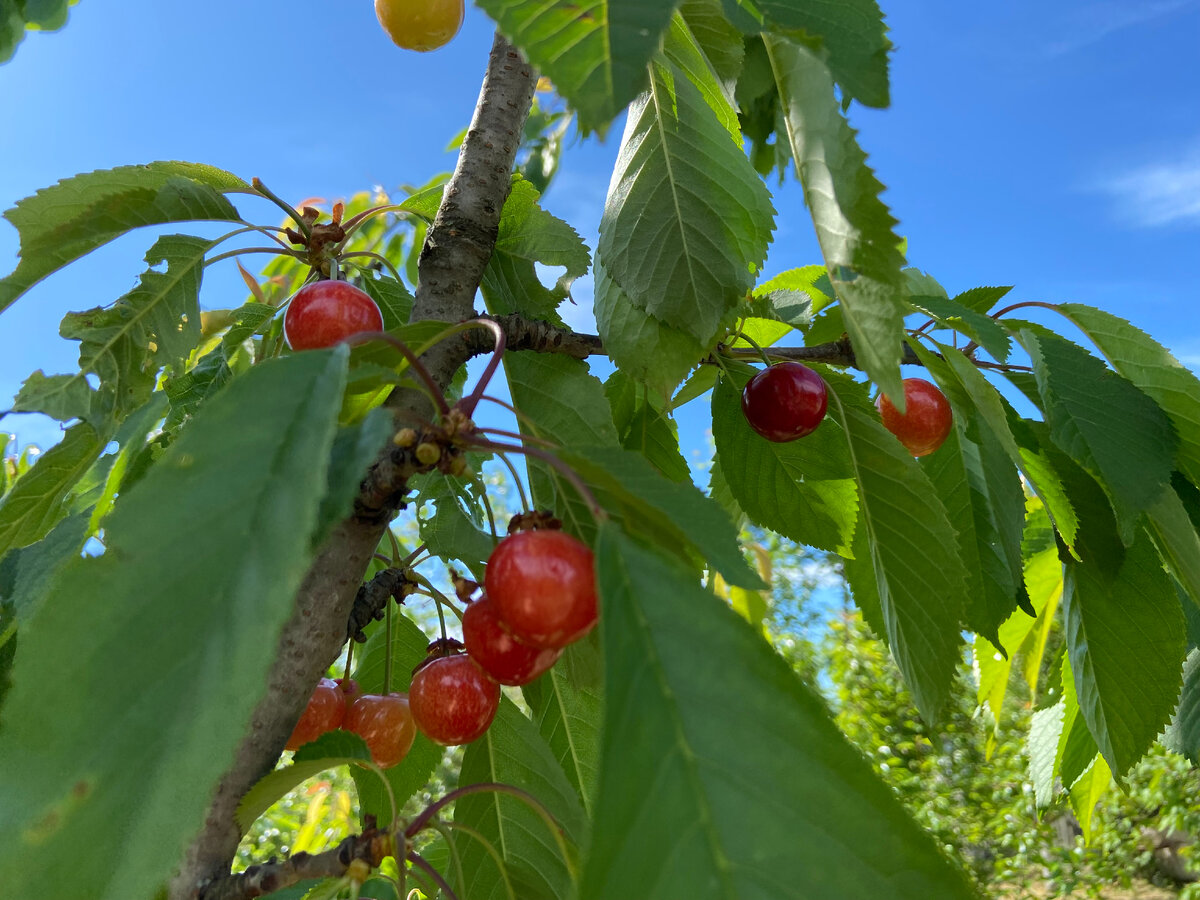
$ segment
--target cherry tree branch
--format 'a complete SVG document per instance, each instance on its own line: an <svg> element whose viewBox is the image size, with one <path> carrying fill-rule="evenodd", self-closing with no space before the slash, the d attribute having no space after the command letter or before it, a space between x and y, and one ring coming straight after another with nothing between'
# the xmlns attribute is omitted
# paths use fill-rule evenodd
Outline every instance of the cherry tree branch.
<svg viewBox="0 0 1200 900"><path fill-rule="evenodd" d="M277 638L276 658L266 687L231 764L215 788L204 823L185 851L181 865L168 890L171 900L222 897L232 863L241 835L234 816L240 799L275 764L317 681L337 656L346 639L347 621L365 570L395 510L402 506L408 478L422 469L409 453L389 444L363 483L353 516L338 525L319 550L300 586L293 614ZM413 320L434 319L453 323L474 317L474 296L493 247L515 157L536 84L536 72L506 40L496 34L476 109L443 203L421 254ZM450 338L421 356L434 381L444 389L471 352L461 339ZM398 427L429 420L434 412L429 399L416 390L399 390L388 400Z"/></svg>
<svg viewBox="0 0 1200 900"><path fill-rule="evenodd" d="M373 869L379 866L386 857L396 855L397 836L374 828L369 828L361 834L348 836L332 849L316 854L300 852L281 862L274 862L253 866L240 873L215 882L203 895L204 900L251 900L289 887L307 879L320 878L338 878L346 875L352 863L358 860Z"/></svg>

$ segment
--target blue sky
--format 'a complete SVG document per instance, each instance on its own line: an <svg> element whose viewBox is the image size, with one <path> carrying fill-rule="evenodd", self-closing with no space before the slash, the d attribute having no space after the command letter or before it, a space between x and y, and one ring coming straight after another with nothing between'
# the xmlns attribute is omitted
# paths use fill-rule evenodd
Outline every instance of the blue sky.
<svg viewBox="0 0 1200 900"><path fill-rule="evenodd" d="M984 6L944 0L884 0L894 42L892 108L882 111L855 108L851 115L909 241L910 260L954 291L982 284L1015 284L1014 299L1087 302L1131 318L1193 366L1200 365L1200 320L1195 266L1200 242L1200 0L1021 0ZM469 7L464 30L448 47L428 55L401 51L382 34L368 0L277 4L209 0L204 4L82 0L62 33L30 36L0 74L0 208L73 173L161 158L213 163L247 178L258 175L285 198L345 196L376 184L420 183L454 165L445 143L469 121L492 36L486 16ZM71 371L76 347L56 336L63 312L111 302L133 285L153 236L135 232L42 283L0 317L0 409L32 370ZM592 247L621 128L618 122L605 142L575 142L544 204L578 229ZM766 274L820 260L798 187L771 185L780 217ZM208 273L202 302L211 308L237 305L246 293L232 268ZM0 427L44 445L56 439L57 424L24 415L5 419ZM0 222L0 273L16 265L17 232ZM578 282L572 324L588 328L591 281ZM706 422L699 416L685 424L685 444L698 449ZM260 221L276 221L274 207L258 208ZM237 200L244 213L255 213L254 201Z"/></svg>

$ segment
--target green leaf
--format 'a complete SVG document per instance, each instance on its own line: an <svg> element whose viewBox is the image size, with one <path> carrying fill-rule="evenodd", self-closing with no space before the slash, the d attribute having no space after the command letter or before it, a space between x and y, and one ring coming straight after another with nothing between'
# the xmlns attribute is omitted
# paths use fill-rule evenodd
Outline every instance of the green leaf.
<svg viewBox="0 0 1200 900"><path fill-rule="evenodd" d="M486 734L465 748L458 786L495 782L524 790L540 802L560 826L569 845L585 844L589 825L576 794L552 752L535 727L508 698L503 698L496 717ZM503 858L517 896L531 900L558 900L571 894L571 876L548 824L521 799L489 790L463 797L455 802L455 821L473 828L491 842ZM458 844L468 882L463 896L476 900L503 900L507 897L504 882L487 850L474 839L466 838Z"/></svg>
<svg viewBox="0 0 1200 900"><path fill-rule="evenodd" d="M1124 540L1130 542L1138 517L1154 503L1172 476L1177 439L1168 417L1150 397L1078 346L1049 333L1022 328L1017 337L1030 354L1052 439L1065 454L1078 462L1096 478L1112 502Z"/></svg>
<svg viewBox="0 0 1200 900"><path fill-rule="evenodd" d="M1061 679L1064 701L1064 718L1055 760L1056 769L1064 786L1068 789L1075 784L1088 768L1099 752L1096 742L1080 712L1079 698L1068 654L1064 653L1061 660Z"/></svg>
<svg viewBox="0 0 1200 900"><path fill-rule="evenodd" d="M636 306L610 277L598 260L595 267L594 310L600 335L606 352L623 373L643 383L660 395L668 396L708 352L708 347L685 332L668 326Z"/></svg>
<svg viewBox="0 0 1200 900"><path fill-rule="evenodd" d="M421 493L421 502L433 501L437 510L431 515L418 521L420 537L432 554L446 560L460 560L478 575L495 547L495 538L484 530L484 514L478 511L478 500L460 479L437 473L429 478ZM464 510L463 503L472 510L471 514Z"/></svg>
<svg viewBox="0 0 1200 900"><path fill-rule="evenodd" d="M406 285L389 274L368 272L363 273L360 286L378 305L382 313L384 330L389 331L409 324L414 298Z"/></svg>
<svg viewBox="0 0 1200 900"><path fill-rule="evenodd" d="M365 693L385 694L394 691L407 692L411 683L412 671L426 657L429 638L410 618L393 610L391 651L392 655L391 684L385 684L387 642L385 627L374 628L363 650L356 655L357 663L353 676ZM444 755L444 749L419 732L409 752L400 764L384 771L397 803L400 807L428 782ZM357 789L361 815L375 815L380 822L391 821L392 811L389 797L378 776L370 771L356 767L351 770Z"/></svg>
<svg viewBox="0 0 1200 900"><path fill-rule="evenodd" d="M1200 483L1200 379L1154 339L1125 320L1098 309L1075 304L1063 304L1057 309L1080 328L1095 344L1116 370L1150 397L1165 411L1179 437L1178 465L1194 483Z"/></svg>
<svg viewBox="0 0 1200 900"><path fill-rule="evenodd" d="M600 381L590 374L586 362L559 355L525 351L505 353L504 364L514 405L526 416L520 425L522 432L566 446L589 445L617 446L618 440L610 409ZM557 468L531 458L528 463L535 505L553 510L566 524L568 530L587 541L594 530L592 518L576 491Z"/></svg>
<svg viewBox="0 0 1200 900"><path fill-rule="evenodd" d="M195 366L180 374L167 377L164 382L163 391L170 404L170 409L163 428L168 431L176 430L199 411L202 405L213 396L234 377L221 348L202 356Z"/></svg>
<svg viewBox="0 0 1200 900"><path fill-rule="evenodd" d="M236 380L193 421L139 485L122 498L106 523L104 555L71 561L23 635L0 741L0 757L21 762L0 771L0 881L18 895L106 900L150 896L171 874L187 840L200 827L212 790L246 732L252 712L262 695L280 630L292 612L295 592L309 564L309 542L326 481L325 470L345 373L345 350L306 353L269 361Z"/></svg>
<svg viewBox="0 0 1200 900"><path fill-rule="evenodd" d="M610 185L597 252L607 274L620 287L633 305L664 324L685 333L704 345L713 339L724 316L735 308L753 284L753 271L762 264L772 234L774 212L766 187L703 94L675 64L656 61L650 90L630 106L620 157Z"/></svg>
<svg viewBox="0 0 1200 900"><path fill-rule="evenodd" d="M658 49L675 5L667 0L586 0L581 4L560 0L535 3L528 0L482 0L480 6L524 53L529 62L553 81L555 88L579 114L579 126L585 132L604 129L647 84L646 65Z"/></svg>
<svg viewBox="0 0 1200 900"><path fill-rule="evenodd" d="M964 564L956 549L955 533L942 502L919 465L858 398L863 386L836 378L828 382L847 437L854 476L859 488L860 529L867 556L855 551L857 577L850 580L852 587L873 569L873 587L878 593L889 646L924 720L932 723L949 693L956 669L961 661L961 622L967 583Z"/></svg>
<svg viewBox="0 0 1200 900"><path fill-rule="evenodd" d="M1078 693L1081 712L1113 772L1123 774L1145 753L1172 714L1178 694L1186 648L1185 625L1179 599L1150 540L1143 533L1129 549L1115 578L1110 578L1093 566L1068 561L1063 602L1068 653Z"/></svg>
<svg viewBox="0 0 1200 900"><path fill-rule="evenodd" d="M503 208L496 245L483 277L481 288L489 311L494 315L517 313L557 325L563 325L556 308L568 295L572 283L587 272L590 265L590 253L574 228L538 206L539 193L527 180L514 176L512 188ZM539 279L535 264L564 267L565 271L552 289L546 288Z"/></svg>
<svg viewBox="0 0 1200 900"><path fill-rule="evenodd" d="M1192 650L1186 660L1183 673L1183 686L1178 705L1171 723L1167 730L1164 743L1170 749L1185 756L1194 764L1200 764L1200 650Z"/></svg>
<svg viewBox="0 0 1200 900"><path fill-rule="evenodd" d="M77 514L64 519L41 540L27 547L11 550L2 561L10 583L0 590L0 599L11 604L16 626L20 628L34 616L49 591L54 579L67 563L81 553L88 535L89 515Z"/></svg>
<svg viewBox="0 0 1200 900"><path fill-rule="evenodd" d="M92 534L98 531L104 518L111 512L117 496L125 487L126 476L129 472L133 461L145 448L149 435L162 421L167 404L166 394L156 391L145 404L126 419L113 439L121 446L108 472L101 492L92 511L89 530Z"/></svg>
<svg viewBox="0 0 1200 900"><path fill-rule="evenodd" d="M737 371L732 378L719 381L712 397L713 435L722 472L737 503L755 523L771 529L798 543L849 554L858 515L858 495L843 433L836 421L827 419L815 432L797 441L776 444L761 437L749 426L741 409L741 391L752 372Z"/></svg>
<svg viewBox="0 0 1200 900"><path fill-rule="evenodd" d="M184 363L201 338L198 299L205 256L215 242L195 237L173 235L160 238L145 256L150 268L141 275L139 284L111 307L66 314L59 329L62 337L80 341L80 381L90 372L99 377L102 391L113 394L118 414L130 411L145 402L154 387L160 367L169 366L182 373ZM166 272L158 272L155 267L165 262Z"/></svg>
<svg viewBox="0 0 1200 900"><path fill-rule="evenodd" d="M693 547L699 559L708 567L719 572L731 584L757 590L766 588L758 575L745 561L738 546L738 530L718 504L703 495L690 480L685 483L672 482L655 471L641 455L623 449L599 446L574 448L561 452L562 459L576 469L588 482L604 491L607 500L621 511L629 529L643 535L651 542L666 542L674 548Z"/></svg>
<svg viewBox="0 0 1200 900"><path fill-rule="evenodd" d="M1149 527L1170 570L1190 598L1192 604L1200 604L1200 536L1176 490L1168 489L1162 493L1148 513Z"/></svg>
<svg viewBox="0 0 1200 900"><path fill-rule="evenodd" d="M986 313L1001 299L1012 291L1012 286L983 286L966 290L953 298L955 302L977 313Z"/></svg>
<svg viewBox="0 0 1200 900"><path fill-rule="evenodd" d="M811 265L789 270L755 286L750 307L753 315L777 319L798 328L807 328L816 314L829 307L835 301L832 284L824 267L820 265Z"/></svg>
<svg viewBox="0 0 1200 900"><path fill-rule="evenodd" d="M858 360L870 379L902 408L900 364L905 309L900 240L894 229L897 221L879 197L884 187L875 175L838 105L829 68L815 52L774 35L763 35L781 102L785 129L830 278L841 302L846 327ZM821 9L836 8L823 3Z"/></svg>
<svg viewBox="0 0 1200 900"><path fill-rule="evenodd" d="M363 421L353 426L339 428L332 446L327 471L327 488L319 508L317 525L313 533L313 547L319 546L337 524L352 512L354 499L369 468L395 431L391 410L376 409L371 411Z"/></svg>
<svg viewBox="0 0 1200 900"><path fill-rule="evenodd" d="M1087 770L1072 786L1069 793L1070 803L1081 828L1085 844L1090 844L1093 832L1093 813L1099 801L1109 789L1113 782L1111 769L1102 756L1097 755Z"/></svg>
<svg viewBox="0 0 1200 900"><path fill-rule="evenodd" d="M640 453L663 475L673 481L682 483L691 481L691 471L681 452L677 430L674 421L662 411L661 404L641 386L618 369L605 384L605 391L612 407L614 421L623 447Z"/></svg>
<svg viewBox="0 0 1200 900"><path fill-rule="evenodd" d="M60 375L46 376L42 370L37 370L30 375L23 384L13 403L13 412L40 412L62 421L76 419L95 421L93 411L97 404L98 396L82 375ZM103 426L105 417L102 413L97 424Z"/></svg>
<svg viewBox="0 0 1200 900"><path fill-rule="evenodd" d="M1022 449L1014 438L1004 403L996 390L977 367L959 351L949 346L935 343L935 347L961 384L961 395L946 382L942 382L957 417L969 420L978 419L976 428L986 427L1000 447L1026 477L1035 493L1042 499L1055 526L1069 548L1074 544L1078 527L1077 518L1054 470L1033 454ZM924 359L929 354L915 341L912 348Z"/></svg>
<svg viewBox="0 0 1200 900"><path fill-rule="evenodd" d="M590 639L572 644L548 673L521 688L539 731L578 795L585 814L590 817L593 809L599 760L602 708L601 660L596 640Z"/></svg>
<svg viewBox="0 0 1200 900"><path fill-rule="evenodd" d="M965 565L968 586L964 611L964 624L1003 650L1012 650L998 635L998 629L1016 608L1021 574L1021 540L1024 517L1024 497L1016 470L999 449L988 455L986 465L982 448L964 435L964 426L960 418L952 427L946 441L938 451L921 459L920 463L936 493L946 505L950 522L956 531L958 552Z"/></svg>
<svg viewBox="0 0 1200 900"><path fill-rule="evenodd" d="M685 0L679 6L679 12L716 76L722 83L731 88L742 68L744 56L744 43L742 33L728 21L722 12L720 0Z"/></svg>
<svg viewBox="0 0 1200 900"><path fill-rule="evenodd" d="M910 302L927 313L945 327L959 332L977 343L995 359L1001 362L1007 361L1011 348L1011 340L1005 328L995 320L981 313L976 312L954 300L935 296L915 296L910 298Z"/></svg>
<svg viewBox="0 0 1200 900"><path fill-rule="evenodd" d="M65 516L64 499L101 453L108 440L87 423L80 423L67 430L60 442L41 455L35 463L0 501L0 556L13 547L24 547L44 537L56 523Z"/></svg>
<svg viewBox="0 0 1200 900"><path fill-rule="evenodd" d="M835 4L802 0L753 0L767 21L785 32L793 32L798 40L819 46L818 56L824 59L847 99L855 99L868 106L884 108L889 105L888 53L892 45L888 37L883 15L875 0L852 0Z"/></svg>
<svg viewBox="0 0 1200 900"><path fill-rule="evenodd" d="M1051 803L1054 793L1054 763L1063 725L1064 703L1060 701L1055 706L1033 711L1028 741L1029 777L1034 789L1036 807L1042 810Z"/></svg>
<svg viewBox="0 0 1200 900"><path fill-rule="evenodd" d="M281 798L302 782L325 770L357 762L371 763L371 754L360 735L338 729L327 733L300 748L296 753L291 765L276 769L258 781L237 805L236 820L244 835L253 823Z"/></svg>
<svg viewBox="0 0 1200 900"><path fill-rule="evenodd" d="M965 881L834 726L824 706L753 628L721 601L657 555L605 525L597 549L598 586L604 610L601 621L606 673L605 724L592 841L579 894L581 900L634 897L644 900L753 897L765 898L828 897L858 900L972 897Z"/></svg>
<svg viewBox="0 0 1200 900"><path fill-rule="evenodd" d="M124 233L141 226L193 220L241 221L238 212L221 193L250 190L249 185L235 176L210 166L181 162L155 162L147 165L129 166L78 175L41 190L4 213L20 234L20 261L15 271L0 281L0 311L49 274Z"/></svg>

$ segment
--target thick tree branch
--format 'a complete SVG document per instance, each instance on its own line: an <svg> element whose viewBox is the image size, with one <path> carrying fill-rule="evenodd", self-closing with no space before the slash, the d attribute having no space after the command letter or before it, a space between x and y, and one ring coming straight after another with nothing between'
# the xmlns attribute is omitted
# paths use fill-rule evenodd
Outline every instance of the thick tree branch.
<svg viewBox="0 0 1200 900"><path fill-rule="evenodd" d="M204 824L187 849L180 869L169 888L172 900L221 897L233 859L240 836L234 816L239 801L254 783L273 767L316 682L340 652L346 638L347 621L364 571L405 491L407 479L418 470L412 459L389 445L362 485L354 516L340 524L321 547L298 592L295 611L280 635L270 679L232 764L217 785ZM497 34L475 113L442 205L422 252L413 319L458 322L472 317L475 292L492 250L516 154L536 84L536 74L512 46ZM444 388L471 352L461 340L450 339L433 348L421 358L436 382ZM401 391L388 400L398 425L418 425L433 415L428 399L416 391Z"/></svg>
<svg viewBox="0 0 1200 900"><path fill-rule="evenodd" d="M215 883L205 894L205 900L251 900L289 887L307 879L320 878L337 878L345 875L356 860L366 864L371 869L378 867L387 856L396 855L397 841L404 841L403 835L395 836L372 827L367 829L360 835L350 835L335 847L318 854L298 853L283 861L253 866L244 871Z"/></svg>

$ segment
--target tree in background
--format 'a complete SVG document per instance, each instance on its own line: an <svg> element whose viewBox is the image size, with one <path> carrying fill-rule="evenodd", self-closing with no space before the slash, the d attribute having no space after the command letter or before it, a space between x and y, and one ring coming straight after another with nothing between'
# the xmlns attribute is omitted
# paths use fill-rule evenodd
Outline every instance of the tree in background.
<svg viewBox="0 0 1200 900"><path fill-rule="evenodd" d="M31 375L13 403L69 423L63 439L31 465L7 470L0 503L0 661L10 686L0 711L0 881L18 896L241 898L317 883L314 895L396 892L471 898L970 898L971 882L838 730L813 685L800 678L754 625L763 555L738 540L744 523L838 557L863 620L884 640L922 721L953 734L966 632L974 636L979 694L998 722L1015 673L1045 702L1031 715L1027 740L1036 802L1048 804L1060 784L1089 830L1092 808L1172 723L1169 744L1195 758L1198 718L1194 620L1200 599L1200 381L1131 323L1089 306L1012 300L1009 287L976 286L955 294L908 264L895 221L844 110L888 105L889 40L875 0L830 5L809 0L604 4L483 2L499 29L454 175L403 195L358 197L325 210L291 207L260 180L172 161L76 175L23 200L5 214L22 240L17 269L0 281L0 310L59 268L140 225L218 221L231 230L217 239L183 233L159 237L138 284L111 306L70 313L60 332L80 344L79 372ZM334 850L231 871L252 822L295 784L328 768L351 764L363 820ZM541 204L568 113L532 105L540 71L585 135L628 113L595 253ZM350 697L408 692L402 763L379 753L377 731L349 725L301 743L289 766L275 768L319 681L341 657L357 683ZM776 172L800 178L824 259L758 278L776 225L768 181ZM484 585L501 628L543 675L505 691L461 654L457 616L474 616ZM204 268L247 253L277 254L259 278L243 267L250 303L205 311L198 306ZM673 418L691 402L711 410L715 451L707 493L694 486ZM479 471L489 462L527 466L516 525L499 520ZM597 336L567 330L557 312L574 279L594 267ZM404 804L428 785L446 752L430 738L465 747L447 788L409 815ZM284 226L247 222L234 204L239 195L273 200ZM936 388L902 379L901 364L922 366ZM602 383L587 358L606 356L617 370ZM539 281L537 265L562 267L554 284ZM1042 693L1043 673L1058 673L1058 693ZM417 527L416 547L390 527Z"/></svg>

